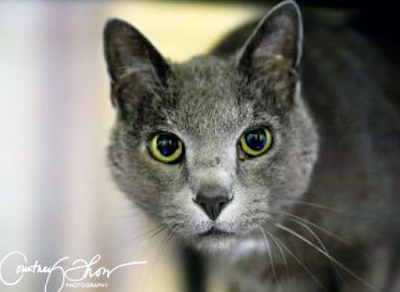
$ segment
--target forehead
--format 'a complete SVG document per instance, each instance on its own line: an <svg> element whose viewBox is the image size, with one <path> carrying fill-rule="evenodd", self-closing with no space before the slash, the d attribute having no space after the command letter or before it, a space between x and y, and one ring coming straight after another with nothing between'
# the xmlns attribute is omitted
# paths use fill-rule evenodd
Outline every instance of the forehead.
<svg viewBox="0 0 400 292"><path fill-rule="evenodd" d="M241 78L235 69L234 64L210 57L205 57L192 60L192 61L174 68L175 77L179 83L178 88L178 109L174 116L174 120L178 123L182 131L203 136L211 135L216 132L232 132L237 130L242 127L245 122L251 108L241 96L240 89Z"/></svg>

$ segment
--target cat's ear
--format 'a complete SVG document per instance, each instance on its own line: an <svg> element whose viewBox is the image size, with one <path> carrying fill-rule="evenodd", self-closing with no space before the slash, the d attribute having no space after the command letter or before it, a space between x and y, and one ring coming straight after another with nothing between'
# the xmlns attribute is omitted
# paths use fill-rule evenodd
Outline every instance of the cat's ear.
<svg viewBox="0 0 400 292"><path fill-rule="evenodd" d="M167 63L162 56L148 40L148 39L135 28L129 24L121 20L113 19L107 22L104 31L104 50L109 74L113 82L117 83L129 76L134 75L135 82L154 83L165 83L166 77L169 67Z"/></svg>
<svg viewBox="0 0 400 292"><path fill-rule="evenodd" d="M290 0L281 3L276 6L263 18L246 43L239 56L239 68L253 80L264 81L275 87L282 88L292 86L296 83L302 51L303 31L302 19L300 9L294 1ZM290 92L285 93L290 95Z"/></svg>

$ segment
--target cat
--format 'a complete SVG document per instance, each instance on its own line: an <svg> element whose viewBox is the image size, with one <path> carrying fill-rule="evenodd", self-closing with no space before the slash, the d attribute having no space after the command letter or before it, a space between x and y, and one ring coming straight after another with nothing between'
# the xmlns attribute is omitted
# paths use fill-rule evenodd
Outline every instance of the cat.
<svg viewBox="0 0 400 292"><path fill-rule="evenodd" d="M230 291L243 292L309 292L316 291L345 292L376 291L385 292L400 291L399 253L396 248L400 242L400 227L397 214L400 207L400 111L394 100L400 96L396 80L399 76L398 66L388 62L379 47L359 33L337 22L321 20L317 16L305 14L304 29L301 10L293 0L282 2L270 10L243 42L232 42L232 35L223 40L210 54L196 57L183 64L176 64L165 59L143 34L126 22L117 19L109 20L104 29L105 56L111 83L111 99L117 113L108 151L109 166L117 186L154 221L182 244L197 249L212 265L218 265Z"/></svg>

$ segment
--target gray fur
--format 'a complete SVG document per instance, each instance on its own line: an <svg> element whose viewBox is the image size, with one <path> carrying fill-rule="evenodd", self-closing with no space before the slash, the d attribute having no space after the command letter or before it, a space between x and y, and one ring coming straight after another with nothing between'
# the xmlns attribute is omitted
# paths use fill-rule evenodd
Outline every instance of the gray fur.
<svg viewBox="0 0 400 292"><path fill-rule="evenodd" d="M184 64L167 63L137 30L121 22L113 21L113 28L118 27L125 32L122 38L141 39L137 46L117 62L107 58L112 81L112 98L118 110L118 117L112 133L109 151L109 165L118 187L157 222L171 230L176 237L206 253L220 253L223 265L230 271L228 278L233 275L232 290L249 292L266 291L319 291L322 287L342 291L393 291L388 285L399 282L389 278L389 259L396 254L393 243L400 237L395 218L400 201L396 196L400 187L400 116L398 110L389 100L400 93L392 79L399 75L398 69L387 63L379 50L360 35L339 25L321 23L310 25L306 19L304 51L301 79L298 65L301 52L302 28L300 12L294 2L286 1L269 14L281 17L277 22L266 16L238 54L221 58L210 55L198 57ZM158 131L172 132L182 140L185 146L185 155L182 163L170 165L161 163L150 156L147 149L151 136ZM233 198L215 222L211 221L199 206L193 202L197 192L203 185L218 185L230 190ZM245 130L255 126L268 126L272 131L274 142L271 150L262 156L244 160L237 142ZM115 30L105 29L106 57L121 49L121 37ZM227 238L202 238L197 235L214 227L236 234ZM289 228L334 258L333 262L327 256L284 229ZM273 58L268 52L271 47L281 57ZM309 230L313 230L324 244L323 248ZM328 230L331 235L312 226L310 222ZM371 265L360 253L374 259ZM296 215L308 221L294 222ZM114 72L125 72L120 79ZM145 72L138 69L147 66Z"/></svg>

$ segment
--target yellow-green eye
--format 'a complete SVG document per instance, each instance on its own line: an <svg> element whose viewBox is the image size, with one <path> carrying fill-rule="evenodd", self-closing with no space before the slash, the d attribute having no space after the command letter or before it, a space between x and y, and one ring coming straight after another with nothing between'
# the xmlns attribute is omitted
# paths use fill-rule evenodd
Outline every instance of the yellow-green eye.
<svg viewBox="0 0 400 292"><path fill-rule="evenodd" d="M161 134L156 135L152 138L151 143L149 147L150 152L154 158L164 163L176 163L182 157L183 153L183 143L179 138L174 135L169 133Z"/></svg>
<svg viewBox="0 0 400 292"><path fill-rule="evenodd" d="M240 145L243 151L247 154L252 157L260 156L269 150L272 144L272 137L271 133L268 129L264 128L256 128L258 129L253 129L246 132L240 139Z"/></svg>

